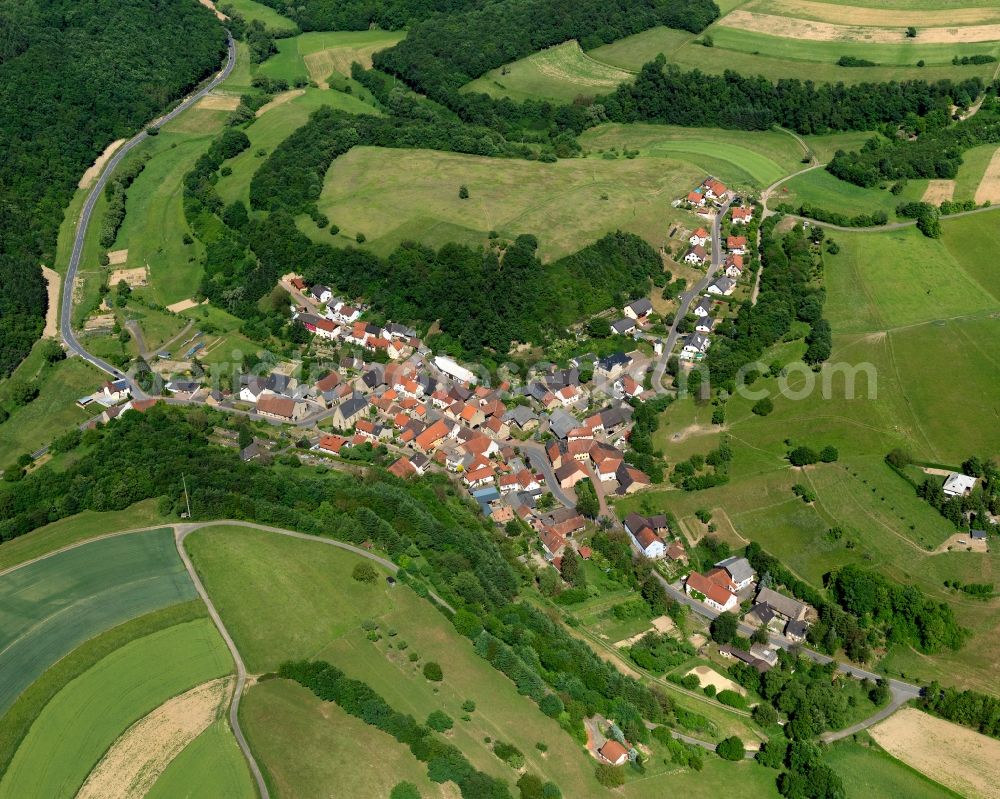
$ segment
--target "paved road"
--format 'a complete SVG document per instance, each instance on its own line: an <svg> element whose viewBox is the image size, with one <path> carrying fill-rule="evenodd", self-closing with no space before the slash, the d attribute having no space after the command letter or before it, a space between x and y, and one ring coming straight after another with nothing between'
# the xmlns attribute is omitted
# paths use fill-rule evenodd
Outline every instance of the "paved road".
<svg viewBox="0 0 1000 799"><path fill-rule="evenodd" d="M720 210L713 219L712 228L712 258L704 278L688 291L679 295L679 305L664 344L662 353L654 368L652 382L653 389L659 394L670 393L662 385L668 361L679 337L677 328L680 322L686 315L690 305L710 284L723 261L723 254L721 242L721 222L733 202L729 200Z"/></svg>
<svg viewBox="0 0 1000 799"><path fill-rule="evenodd" d="M575 508L575 500L565 493L559 485L543 445L533 441L524 441L517 444L526 457L533 468L545 476L546 486L556 499L568 508Z"/></svg>
<svg viewBox="0 0 1000 799"><path fill-rule="evenodd" d="M134 398L141 398L147 396L137 384L118 369L102 359L87 352L77 340L72 327L73 289L84 246L87 231L94 207L115 169L128 154L148 137L145 128L117 150L91 189L86 199L78 222L72 251L63 287L60 321L61 336L68 349L116 379L123 378L129 380ZM221 71L214 76L206 85L187 98L172 110L155 120L149 125L158 127L176 118L215 88L230 75L236 60L236 49L234 41L227 31L227 60Z"/></svg>

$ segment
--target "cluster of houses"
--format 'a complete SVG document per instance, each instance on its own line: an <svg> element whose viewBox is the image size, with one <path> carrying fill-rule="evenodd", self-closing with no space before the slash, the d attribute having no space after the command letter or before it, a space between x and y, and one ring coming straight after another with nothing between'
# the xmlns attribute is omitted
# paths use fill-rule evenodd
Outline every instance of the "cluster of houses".
<svg viewBox="0 0 1000 799"><path fill-rule="evenodd" d="M710 215L713 208L725 204L732 196L730 191L725 184L710 175L697 187L688 193L684 201L687 207L702 215Z"/></svg>
<svg viewBox="0 0 1000 799"><path fill-rule="evenodd" d="M816 611L806 604L756 582L757 576L747 559L742 557L730 557L715 564L713 568L704 574L693 570L684 580L684 592L717 612L733 611L745 600L750 600L753 604L743 617L744 622L756 628L763 626L773 633L783 635L794 643L804 641L810 623L816 619ZM755 661L764 660L768 668L776 663L776 656L764 655L770 648L765 645L756 645L760 651L749 653ZM731 648L725 653L756 666L740 650Z"/></svg>
<svg viewBox="0 0 1000 799"><path fill-rule="evenodd" d="M649 321L654 307L648 298L641 298L626 305L623 309L623 317L610 323L610 332L615 335L630 335L634 336L644 328Z"/></svg>
<svg viewBox="0 0 1000 799"><path fill-rule="evenodd" d="M111 381L106 381L95 393L78 399L76 404L81 408L86 409L92 408L96 405L102 409L101 413L91 419L89 424L93 425L99 422L106 424L128 410L143 412L157 403L160 399L133 399L129 382L123 379Z"/></svg>

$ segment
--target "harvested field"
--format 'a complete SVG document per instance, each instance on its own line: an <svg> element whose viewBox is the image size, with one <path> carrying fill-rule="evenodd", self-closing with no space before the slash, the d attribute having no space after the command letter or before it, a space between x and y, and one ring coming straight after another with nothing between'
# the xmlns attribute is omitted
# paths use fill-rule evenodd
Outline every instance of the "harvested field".
<svg viewBox="0 0 1000 799"><path fill-rule="evenodd" d="M333 53L329 50L324 50L304 55L303 60L311 78L321 89L330 89L326 79L335 71Z"/></svg>
<svg viewBox="0 0 1000 799"><path fill-rule="evenodd" d="M117 139L111 143L95 161L93 165L86 170L78 183L78 187L82 189L86 189L90 187L100 174L107 162L118 148L125 142L125 139Z"/></svg>
<svg viewBox="0 0 1000 799"><path fill-rule="evenodd" d="M860 25L843 25L737 10L732 12L719 22L720 26L800 40L882 43L899 43L907 41L904 27L886 28ZM920 28L919 43L935 43L952 44L978 42L988 42L1000 40L1000 23L960 27Z"/></svg>
<svg viewBox="0 0 1000 799"><path fill-rule="evenodd" d="M99 314L89 317L84 323L84 331L86 332L109 329L113 327L115 322L115 318L113 314Z"/></svg>
<svg viewBox="0 0 1000 799"><path fill-rule="evenodd" d="M1000 10L986 7L908 10L904 11L892 6L882 8L864 7L813 0L756 0L742 8L749 10L838 24L861 25L880 27L899 27L901 17L905 17L906 24L941 27L982 24L1000 20Z"/></svg>
<svg viewBox="0 0 1000 799"><path fill-rule="evenodd" d="M713 685L717 691L730 690L745 696L747 691L744 688L733 681L723 676L708 666L697 666L690 670L687 674L692 674L698 677L703 687L707 685Z"/></svg>
<svg viewBox="0 0 1000 799"><path fill-rule="evenodd" d="M305 89L296 89L280 93L271 100L256 111L255 116L260 117L268 111L275 107L279 106L305 93Z"/></svg>
<svg viewBox="0 0 1000 799"><path fill-rule="evenodd" d="M122 250L110 251L107 253L110 265L115 266L126 263L128 255L128 249L120 249Z"/></svg>
<svg viewBox="0 0 1000 799"><path fill-rule="evenodd" d="M955 180L930 180L921 200L934 205L939 205L945 201L950 201L953 197L955 189Z"/></svg>
<svg viewBox="0 0 1000 799"><path fill-rule="evenodd" d="M49 338L55 338L58 334L58 318L61 277L56 271L46 266L41 267L47 286L48 305L43 336Z"/></svg>
<svg viewBox="0 0 1000 799"><path fill-rule="evenodd" d="M109 286L114 287L118 286L120 282L125 282L129 287L134 288L144 286L148 284L148 270L144 267L138 267L134 268L113 270L109 278Z"/></svg>
<svg viewBox="0 0 1000 799"><path fill-rule="evenodd" d="M140 799L145 796L172 760L219 717L232 688L232 678L220 678L202 684L169 700L130 727L111 747L91 773L78 794L76 799Z"/></svg>
<svg viewBox="0 0 1000 799"><path fill-rule="evenodd" d="M993 203L1000 202L1000 147L994 154L985 172L977 189L974 200L978 204L988 201Z"/></svg>
<svg viewBox="0 0 1000 799"><path fill-rule="evenodd" d="M212 92L198 102L198 107L203 109L233 111L240 105L240 98L237 96Z"/></svg>
<svg viewBox="0 0 1000 799"><path fill-rule="evenodd" d="M676 629L676 626L673 620L668 616L663 615L652 619L651 624L659 633L668 633Z"/></svg>
<svg viewBox="0 0 1000 799"><path fill-rule="evenodd" d="M192 297L167 306L167 310L173 313L178 313L198 306L200 303Z"/></svg>
<svg viewBox="0 0 1000 799"><path fill-rule="evenodd" d="M592 66L588 74L583 74L579 67L577 52L580 46L574 41L569 46L559 45L545 50L530 58L534 60L540 73L550 78L571 81L584 86L608 89L615 89L621 82L632 79L632 74L587 58Z"/></svg>
<svg viewBox="0 0 1000 799"><path fill-rule="evenodd" d="M964 796L985 799L997 799L1000 795L1000 740L993 739L947 721L926 714L914 708L905 708L868 730L882 748L911 767Z"/></svg>

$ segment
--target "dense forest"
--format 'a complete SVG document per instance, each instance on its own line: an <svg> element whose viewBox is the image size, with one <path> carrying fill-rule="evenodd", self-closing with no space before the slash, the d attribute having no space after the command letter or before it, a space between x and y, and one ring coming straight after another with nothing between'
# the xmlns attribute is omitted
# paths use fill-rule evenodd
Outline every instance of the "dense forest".
<svg viewBox="0 0 1000 799"><path fill-rule="evenodd" d="M576 253L544 266L537 255L538 240L526 234L484 249L449 244L438 250L406 242L384 260L369 251L315 243L298 229L293 215L307 213L321 226L327 223L316 207L324 176L334 158L356 144L408 147L417 146L495 154L521 151L505 144L497 134L435 117L428 120L353 116L323 108L275 150L253 178L249 197L255 209L271 211L265 218L251 220L242 204L223 209L214 190L214 175L225 160L250 145L244 133L231 129L221 136L186 178L185 208L193 228L206 244L207 256L202 292L217 304L244 318L259 317L259 300L271 292L279 276L295 267L308 281L329 284L348 297L362 296L387 317L426 328L437 319L442 333L438 346L461 355L479 355L485 350L505 354L513 341L541 343L581 318L645 294L663 265L654 250L636 235L612 233ZM227 225L212 224L205 218L218 214Z"/></svg>
<svg viewBox="0 0 1000 799"><path fill-rule="evenodd" d="M761 76L745 76L729 70L722 76L704 74L697 70L688 72L667 63L662 56L644 66L634 82L621 84L614 93L596 99L609 121L638 122L759 130L781 125L803 134L816 134L836 130L871 130L886 122L901 123L910 115L924 116L935 110L948 111L953 101L960 104L970 104L985 86L980 78L971 78L958 83L946 80L936 82L914 81L856 84L815 84L794 79L782 79L774 83Z"/></svg>
<svg viewBox="0 0 1000 799"><path fill-rule="evenodd" d="M0 377L9 373L24 356L41 332L47 299L39 264L53 262L58 227L82 173L111 141L133 134L171 102L219 67L224 49L224 31L208 10L196 3L173 0L48 0L40 3L0 3L0 217Z"/></svg>
<svg viewBox="0 0 1000 799"><path fill-rule="evenodd" d="M881 181L929 178L954 179L962 162L963 152L975 146L1000 142L1000 101L994 95L985 99L979 111L968 119L949 125L946 118L936 127L925 128L913 140L897 137L890 140L869 139L860 150L848 152L838 151L827 167L830 173L843 180L865 187L877 186Z"/></svg>

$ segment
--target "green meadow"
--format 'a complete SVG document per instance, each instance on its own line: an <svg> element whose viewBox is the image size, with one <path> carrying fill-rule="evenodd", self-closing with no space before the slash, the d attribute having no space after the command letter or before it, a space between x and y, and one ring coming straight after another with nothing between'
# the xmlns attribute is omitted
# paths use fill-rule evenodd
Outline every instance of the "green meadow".
<svg viewBox="0 0 1000 799"><path fill-rule="evenodd" d="M792 178L786 182L772 195L771 207L781 203L789 203L796 207L803 203L813 205L826 210L851 216L882 211L888 215L890 222L898 221L895 214L896 207L902 203L921 200L928 184L927 180L908 180L901 194L893 195L888 189L888 184L883 188L863 188L837 178L821 166L810 171Z"/></svg>
<svg viewBox="0 0 1000 799"><path fill-rule="evenodd" d="M338 239L304 219L302 228L316 240L346 243L362 232L372 250L385 255L407 239L438 246L455 241L475 246L486 243L490 230L508 239L529 231L538 235L542 257L549 259L565 255L616 229L634 232L657 246L665 240L671 222L691 217L671 207L671 201L704 179L704 169L686 161L671 159L565 159L554 163L475 156L435 151L357 147L335 160L326 177L318 206L341 231ZM467 186L469 198L459 198L459 187Z"/></svg>
<svg viewBox="0 0 1000 799"><path fill-rule="evenodd" d="M147 799L176 799L180 797L212 797L216 799L254 799L257 795L246 761L233 736L226 719L219 719L182 750L166 768L146 795Z"/></svg>
<svg viewBox="0 0 1000 799"><path fill-rule="evenodd" d="M278 53L257 67L256 73L273 78L281 78L291 82L303 76L320 84L327 81L334 72L350 77L352 62L356 61L367 67L371 67L371 57L374 52L391 47L405 36L405 32L373 30L368 31L310 32L277 41Z"/></svg>
<svg viewBox="0 0 1000 799"><path fill-rule="evenodd" d="M89 638L127 620L159 608L194 598L194 589L176 551L171 529L153 531L103 539L25 565L0 577L0 710L7 708L21 692L55 662Z"/></svg>
<svg viewBox="0 0 1000 799"><path fill-rule="evenodd" d="M73 797L108 747L130 726L168 699L193 687L231 672L233 661L210 620L203 619L177 625L132 641L102 659L55 695L31 727L0 782L0 797L20 799L26 796ZM74 730L74 735L66 735L67 728Z"/></svg>
<svg viewBox="0 0 1000 799"><path fill-rule="evenodd" d="M847 799L866 799L877 796L903 796L909 799L958 799L958 794L933 781L881 750L866 735L864 744L849 741L838 742L825 751L823 761L839 775L844 784Z"/></svg>
<svg viewBox="0 0 1000 799"><path fill-rule="evenodd" d="M593 59L627 71L638 72L643 65L653 60L661 53L670 61L673 53L694 38L694 34L683 31L660 26L618 40L590 51L588 55Z"/></svg>
<svg viewBox="0 0 1000 799"><path fill-rule="evenodd" d="M224 13L229 7L248 21L260 21L269 29L277 31L294 31L298 29L294 21L280 14L270 7L254 0L222 0L217 5Z"/></svg>

